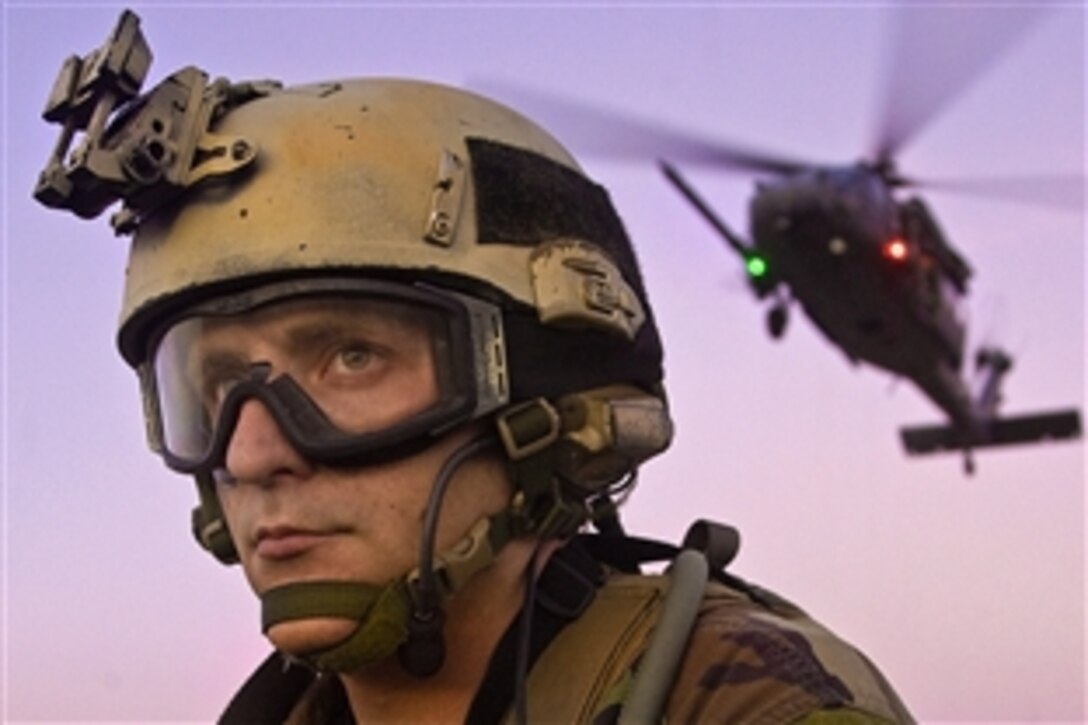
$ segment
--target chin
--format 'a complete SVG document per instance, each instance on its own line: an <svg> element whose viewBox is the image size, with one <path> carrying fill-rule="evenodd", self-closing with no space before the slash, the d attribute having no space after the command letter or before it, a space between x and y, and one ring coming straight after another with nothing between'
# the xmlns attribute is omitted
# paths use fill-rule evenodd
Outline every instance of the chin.
<svg viewBox="0 0 1088 725"><path fill-rule="evenodd" d="M275 648L289 654L299 656L336 645L353 632L358 625L355 621L339 618L313 618L281 622L270 628L266 635Z"/></svg>

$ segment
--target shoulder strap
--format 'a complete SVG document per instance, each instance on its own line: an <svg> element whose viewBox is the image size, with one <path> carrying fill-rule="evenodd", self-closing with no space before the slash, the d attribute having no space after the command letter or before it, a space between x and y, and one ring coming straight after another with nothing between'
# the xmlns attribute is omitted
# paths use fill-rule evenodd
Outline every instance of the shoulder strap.
<svg viewBox="0 0 1088 725"><path fill-rule="evenodd" d="M590 607L604 578L602 566L584 551L576 539L555 553L547 563L537 583L528 653L530 666L534 667L538 657L561 631ZM518 638L521 626L520 616L513 623L500 641L492 657L486 674L471 705L466 720L467 725L489 725L500 722L514 700Z"/></svg>
<svg viewBox="0 0 1088 725"><path fill-rule="evenodd" d="M592 604L579 618L565 627L541 655L529 674L529 722L588 722L608 704L613 691L645 648L661 610L667 585L663 576L614 575L598 592Z"/></svg>
<svg viewBox="0 0 1088 725"><path fill-rule="evenodd" d="M724 571L739 549L739 535L734 528L700 519L689 528L682 547L628 536L582 536L582 542L595 556L628 573L612 577L587 612L565 629L534 667L529 679L530 720L546 719L564 722L586 722L614 704L633 708L635 722L661 710L668 686L672 681L707 584L708 566L719 578L734 579ZM670 558L679 569L667 576L637 577L640 563ZM635 661L641 659L640 674L631 679ZM652 637L656 629L664 636Z"/></svg>

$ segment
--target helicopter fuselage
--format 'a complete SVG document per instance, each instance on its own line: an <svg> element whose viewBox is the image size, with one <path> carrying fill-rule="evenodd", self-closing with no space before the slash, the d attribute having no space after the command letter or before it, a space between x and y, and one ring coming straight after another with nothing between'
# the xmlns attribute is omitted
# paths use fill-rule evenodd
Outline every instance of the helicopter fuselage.
<svg viewBox="0 0 1088 725"><path fill-rule="evenodd" d="M913 381L957 422L969 425L973 417L971 397L960 376L965 339L965 325L960 316L960 302L969 270L948 246L926 209L916 199L904 205L893 196L893 188L878 171L862 164L846 167L814 168L759 184L750 206L752 249L765 259L773 281L785 285L819 329L854 362L865 361Z"/></svg>

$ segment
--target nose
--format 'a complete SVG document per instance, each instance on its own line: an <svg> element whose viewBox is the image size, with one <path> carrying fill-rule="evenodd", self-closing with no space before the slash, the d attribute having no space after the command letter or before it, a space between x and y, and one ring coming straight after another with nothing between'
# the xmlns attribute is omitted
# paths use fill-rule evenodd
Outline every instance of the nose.
<svg viewBox="0 0 1088 725"><path fill-rule="evenodd" d="M312 470L312 465L286 438L266 406L260 401L252 399L243 403L227 447L224 464L228 475L235 481L269 485L282 478L308 475Z"/></svg>

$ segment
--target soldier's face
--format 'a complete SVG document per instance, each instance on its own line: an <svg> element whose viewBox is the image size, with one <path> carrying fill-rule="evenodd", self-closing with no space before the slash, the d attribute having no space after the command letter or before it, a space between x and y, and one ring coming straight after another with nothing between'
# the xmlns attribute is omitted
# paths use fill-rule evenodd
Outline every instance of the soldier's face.
<svg viewBox="0 0 1088 725"><path fill-rule="evenodd" d="M417 564L423 514L435 477L448 455L471 435L466 429L453 434L413 457L353 470L314 465L291 445L264 404L253 398L243 404L226 451L225 468L232 481L217 484L217 492L248 580L257 594L287 583L322 580L354 580L380 585L405 573ZM354 419L368 428L390 424L433 403L438 390L427 327L406 318L353 311L349 320L333 309L310 309L301 305L253 320L219 322L195 349L215 360L270 364L273 374L287 370L306 387L323 391L345 411L339 423L350 430ZM475 458L460 468L444 499L438 530L438 549L452 545L480 517L499 511L509 502L510 486L504 465L495 458ZM281 649L298 652L332 644L356 626L348 620L316 619L284 622L270 629L269 638ZM299 339L311 341L300 349Z"/></svg>

